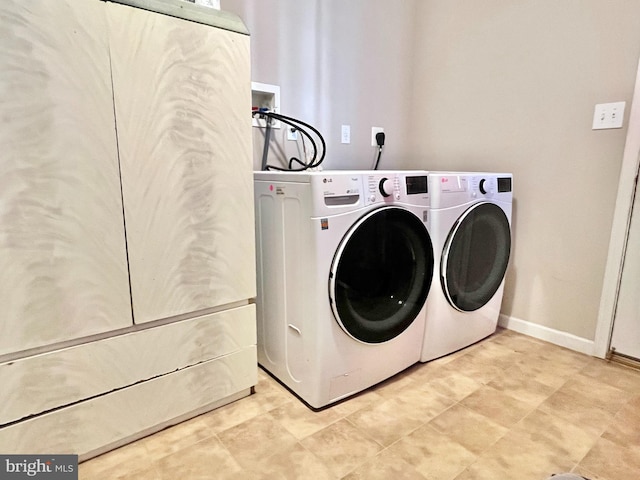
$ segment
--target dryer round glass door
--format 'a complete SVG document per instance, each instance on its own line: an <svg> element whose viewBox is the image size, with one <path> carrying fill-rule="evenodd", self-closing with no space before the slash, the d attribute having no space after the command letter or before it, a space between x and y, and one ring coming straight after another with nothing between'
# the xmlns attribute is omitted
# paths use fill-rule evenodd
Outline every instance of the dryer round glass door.
<svg viewBox="0 0 640 480"><path fill-rule="evenodd" d="M450 232L444 246L441 261L441 284L448 302L455 308L461 311L475 311L489 302L499 288L504 278L509 260L511 244L511 236L509 222L503 210L497 205L490 203L479 203L466 210L456 222Z"/></svg>
<svg viewBox="0 0 640 480"><path fill-rule="evenodd" d="M431 239L421 219L409 211L396 207L384 207L370 212L355 223L343 238L334 258L329 278L329 293L334 316L344 331L356 340L367 343L381 343L397 337L412 324L423 307L432 281L434 261Z"/></svg>

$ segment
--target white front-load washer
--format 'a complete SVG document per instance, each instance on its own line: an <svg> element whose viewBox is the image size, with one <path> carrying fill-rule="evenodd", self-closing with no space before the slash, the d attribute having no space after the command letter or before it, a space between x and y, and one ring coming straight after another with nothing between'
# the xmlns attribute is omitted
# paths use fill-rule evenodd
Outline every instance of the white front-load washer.
<svg viewBox="0 0 640 480"><path fill-rule="evenodd" d="M426 172L354 171L295 172L267 172L254 173L256 220L258 291L257 299L258 357L259 364L313 409L319 409L372 386L419 362L425 323L425 303L433 277L433 247L427 227L429 205L428 178Z"/></svg>
<svg viewBox="0 0 640 480"><path fill-rule="evenodd" d="M434 281L427 304L425 331L421 360L425 362L454 352L470 345L494 333L497 327L502 299L505 275L509 261L511 248L512 173L481 173L429 172L429 189L431 203L429 229L433 240L435 259Z"/></svg>

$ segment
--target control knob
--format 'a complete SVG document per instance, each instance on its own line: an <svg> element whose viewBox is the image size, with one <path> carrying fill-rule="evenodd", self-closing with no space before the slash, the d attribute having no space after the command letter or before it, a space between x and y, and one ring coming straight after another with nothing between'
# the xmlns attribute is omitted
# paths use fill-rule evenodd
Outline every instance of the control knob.
<svg viewBox="0 0 640 480"><path fill-rule="evenodd" d="M388 197L392 195L393 193L393 185L389 180L389 179L385 177L380 180L379 185L379 190L383 197Z"/></svg>
<svg viewBox="0 0 640 480"><path fill-rule="evenodd" d="M486 179L481 179L479 183L479 189L482 194L487 194L488 192L486 186L485 188L486 183Z"/></svg>

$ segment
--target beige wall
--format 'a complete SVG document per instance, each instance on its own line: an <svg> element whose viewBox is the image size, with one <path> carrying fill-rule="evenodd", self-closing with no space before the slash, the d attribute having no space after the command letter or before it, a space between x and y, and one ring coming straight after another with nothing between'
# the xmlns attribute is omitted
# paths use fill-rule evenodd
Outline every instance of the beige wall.
<svg viewBox="0 0 640 480"><path fill-rule="evenodd" d="M328 146L327 158L322 166L326 169L372 169L376 151L371 145L371 126L383 126L387 137L385 152L379 168L393 168L401 159L406 157L411 96L415 0L404 0L391 8L386 0L221 0L221 7L240 16L250 29L252 42L252 80L277 85L281 87L281 113L299 118L317 127L323 134ZM283 150L289 156L297 153L295 143L287 141L283 131L275 131L269 160L279 159ZM255 166L259 167L263 144L262 132L255 128L254 137ZM351 144L341 144L341 127L344 123L351 126Z"/></svg>
<svg viewBox="0 0 640 480"><path fill-rule="evenodd" d="M625 100L629 108L640 50L640 2L585 0L576 1L534 0L504 1L437 0L418 2L414 102L421 107L411 113L412 165L433 169L501 170L514 172L514 247L502 309L503 314L592 340L594 335L626 129L591 131L594 104Z"/></svg>
<svg viewBox="0 0 640 480"><path fill-rule="evenodd" d="M503 314L593 340L626 129L591 131L594 104L625 100L629 108L640 50L640 1L583 0L420 0L393 2L375 0L222 0L222 8L239 14L251 29L253 80L281 85L282 111L310 122L325 132L329 148L325 169L371 168L375 152L369 144L371 126L384 126L389 137L380 168L415 168L458 170L498 170L514 172L514 249L503 302ZM340 124L352 125L352 145L340 145ZM263 146L256 136L256 163ZM293 143L279 140L279 144L291 149Z"/></svg>

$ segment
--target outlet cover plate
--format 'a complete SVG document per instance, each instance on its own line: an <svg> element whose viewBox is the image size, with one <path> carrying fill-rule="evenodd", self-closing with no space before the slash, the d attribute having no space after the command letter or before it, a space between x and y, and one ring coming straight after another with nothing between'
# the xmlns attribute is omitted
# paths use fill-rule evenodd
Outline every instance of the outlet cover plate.
<svg viewBox="0 0 640 480"><path fill-rule="evenodd" d="M623 124L625 106L626 102L615 102L613 103L595 104L592 130L600 129L610 129L621 128Z"/></svg>
<svg viewBox="0 0 640 480"><path fill-rule="evenodd" d="M371 146L377 147L376 134L379 133L384 132L384 128L382 127L372 127L371 134Z"/></svg>

